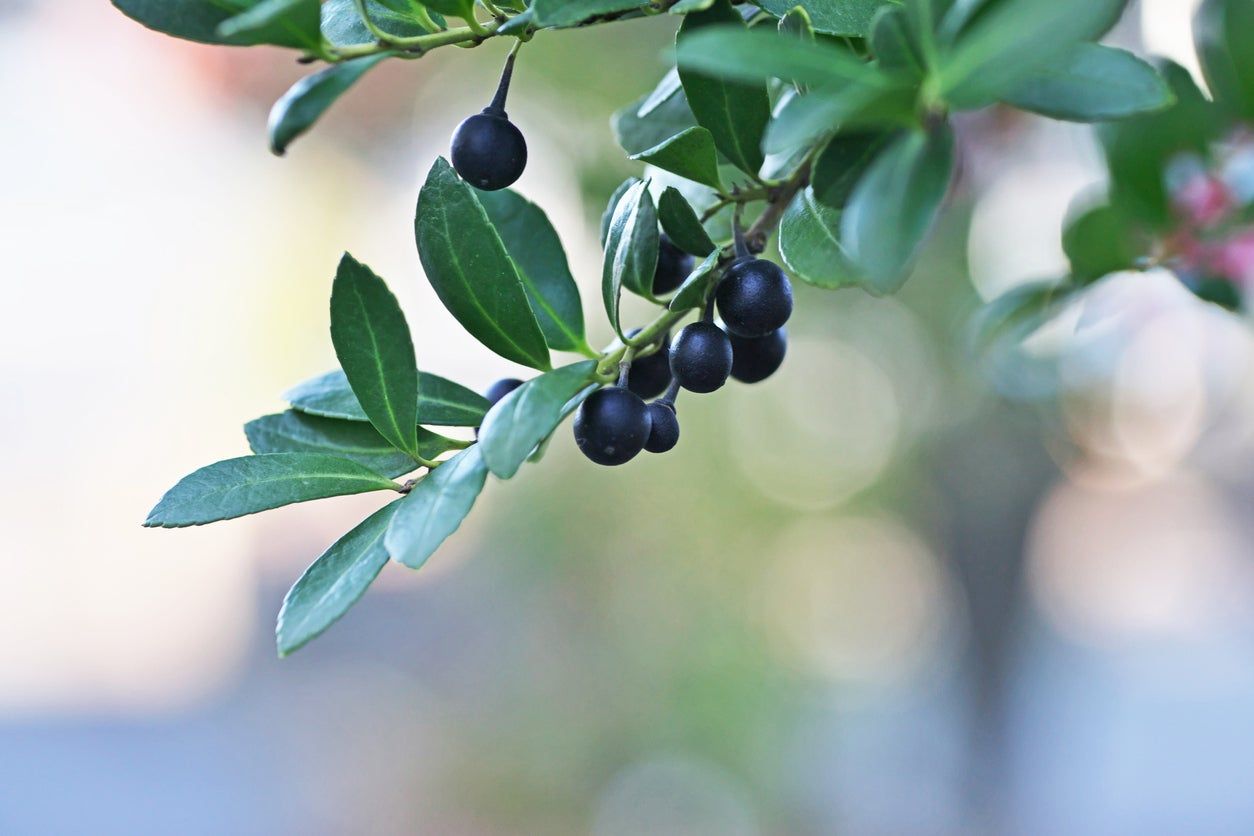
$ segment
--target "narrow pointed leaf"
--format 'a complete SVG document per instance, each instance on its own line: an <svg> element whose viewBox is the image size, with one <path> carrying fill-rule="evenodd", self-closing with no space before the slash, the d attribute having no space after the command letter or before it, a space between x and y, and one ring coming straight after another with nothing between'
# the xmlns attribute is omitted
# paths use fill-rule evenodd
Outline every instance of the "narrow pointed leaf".
<svg viewBox="0 0 1254 836"><path fill-rule="evenodd" d="M530 5L537 26L546 27L568 27L580 24L602 15L632 10L644 5L640 0L536 0Z"/></svg>
<svg viewBox="0 0 1254 836"><path fill-rule="evenodd" d="M1153 67L1127 51L1097 44L1083 43L1075 46L1055 62L1036 71L1023 79L1004 97L1004 101L1019 108L1059 119L1081 122L1107 121L1161 110L1174 102L1174 96L1164 80Z"/></svg>
<svg viewBox="0 0 1254 836"><path fill-rule="evenodd" d="M869 31L870 24L878 8L886 4L887 0L759 0L758 5L777 17L782 18L795 7L799 6L807 12L814 30L827 34L860 37L865 37Z"/></svg>
<svg viewBox="0 0 1254 836"><path fill-rule="evenodd" d="M310 453L278 453L229 459L202 468L187 476L167 492L145 521L144 526L173 528L198 525L234 518L294 503L333 496L353 494L376 490L397 490L398 486L390 480L358 463L329 455Z"/></svg>
<svg viewBox="0 0 1254 836"><path fill-rule="evenodd" d="M410 332L398 302L384 282L367 267L346 254L341 262L333 286L331 301L331 334L336 353L349 384L364 412L381 435L396 447L411 454L417 452L416 428L419 381Z"/></svg>
<svg viewBox="0 0 1254 836"><path fill-rule="evenodd" d="M550 348L567 351L590 351L585 339L582 306L578 288L570 271L566 255L558 235L543 210L511 190L506 189L493 192L479 192L477 196L516 267L539 325Z"/></svg>
<svg viewBox="0 0 1254 836"><path fill-rule="evenodd" d="M770 105L765 83L761 80L731 80L690 64L680 63L679 73L687 101L699 125L709 130L715 145L729 161L747 174L756 175L763 163L761 141L770 117ZM745 24L728 0L719 0L708 9L685 16L677 36L680 57L685 56L684 42L703 31L743 30Z"/></svg>
<svg viewBox="0 0 1254 836"><path fill-rule="evenodd" d="M293 141L311 128L333 103L368 71L389 56L381 54L354 59L331 66L298 81L276 102L270 113L268 128L272 153L282 156Z"/></svg>
<svg viewBox="0 0 1254 836"><path fill-rule="evenodd" d="M388 526L399 504L399 499L376 512L341 538L309 566L285 597L276 625L276 640L280 656L287 656L318 636L338 620L360 599L388 561L388 556L383 541Z"/></svg>
<svg viewBox="0 0 1254 836"><path fill-rule="evenodd" d="M696 212L680 192L675 187L667 187L658 200L657 211L660 224L673 243L686 252L698 256L703 257L715 250L716 246L703 226Z"/></svg>
<svg viewBox="0 0 1254 836"><path fill-rule="evenodd" d="M623 287L647 298L652 298L652 283L657 263L659 243L656 212L646 180L631 187L620 200L616 208L608 231L603 262L602 295L604 305L611 324L620 335L619 307Z"/></svg>
<svg viewBox="0 0 1254 836"><path fill-rule="evenodd" d="M711 133L703 127L692 127L641 153L632 155L631 159L647 163L716 189L723 189L719 175L717 153Z"/></svg>
<svg viewBox="0 0 1254 836"><path fill-rule="evenodd" d="M411 472L419 466L413 457L395 448L367 423L322 417L289 410L283 413L261 417L246 424L244 430L252 452L258 454L289 452L316 452L337 456L357 462L377 472L392 478ZM426 459L434 459L454 446L450 439L418 427L418 453Z"/></svg>
<svg viewBox="0 0 1254 836"><path fill-rule="evenodd" d="M841 241L855 267L875 292L888 293L897 290L905 280L915 257L930 229L946 193L953 168L953 132L945 125L930 133L910 132L900 137L879 155L855 188L841 218Z"/></svg>
<svg viewBox="0 0 1254 836"><path fill-rule="evenodd" d="M611 125L617 142L627 154L636 154L654 147L675 135L696 125L696 119L682 90L680 90L643 113L642 107L647 98L641 99L615 112L611 119Z"/></svg>
<svg viewBox="0 0 1254 836"><path fill-rule="evenodd" d="M480 430L478 447L482 449L484 461L493 474L503 479L511 478L542 441L549 436L563 417L563 407L584 388L592 382L596 366L595 360L582 362L559 368L528 381L505 397L490 410Z"/></svg>
<svg viewBox="0 0 1254 836"><path fill-rule="evenodd" d="M460 525L473 506L484 485L488 471L481 457L479 444L461 452L432 471L418 483L404 499L399 502L384 539L386 549L394 560L413 569L420 568L430 556Z"/></svg>
<svg viewBox="0 0 1254 836"><path fill-rule="evenodd" d="M817 88L853 85L882 89L893 85L876 67L861 60L849 50L828 42L810 42L766 28L747 29L737 25L712 25L707 28L683 34L677 45L677 58L682 78L686 72L702 72L722 78L749 83L773 78L807 84Z"/></svg>
<svg viewBox="0 0 1254 836"><path fill-rule="evenodd" d="M467 331L487 347L507 359L542 370L550 368L548 348L518 271L473 189L462 180L442 156L436 160L421 191L416 214L415 231L420 258L428 279L442 302Z"/></svg>
<svg viewBox="0 0 1254 836"><path fill-rule="evenodd" d="M601 247L605 246L610 225L616 208L620 199L631 187L641 180L633 177L626 180L618 186L612 194L605 209L602 214L600 222L600 239Z"/></svg>
<svg viewBox="0 0 1254 836"><path fill-rule="evenodd" d="M419 373L419 393L416 410L418 423L437 426L475 427L479 425L489 405L481 395L459 384L429 373ZM343 371L335 370L303 382L285 393L283 397L296 409L307 414L353 421L365 421L369 420L349 385Z"/></svg>
<svg viewBox="0 0 1254 836"><path fill-rule="evenodd" d="M237 46L245 46L265 43L300 48L307 46L305 35L297 36L284 26L269 27L261 31L227 36L219 33L219 26L229 19L249 10L250 6L259 5L253 0L112 0L114 6L124 14L149 28L177 38L204 43ZM315 6L313 0L305 0Z"/></svg>
<svg viewBox="0 0 1254 836"><path fill-rule="evenodd" d="M245 44L269 44L301 48L317 54L321 51L320 12L320 0L262 0L250 6L244 11L222 22L218 27L218 34L226 42Z"/></svg>
<svg viewBox="0 0 1254 836"><path fill-rule="evenodd" d="M669 308L676 311L695 308L704 303L707 297L711 281L710 277L718 265L720 253L715 251L708 254L685 280L670 301Z"/></svg>

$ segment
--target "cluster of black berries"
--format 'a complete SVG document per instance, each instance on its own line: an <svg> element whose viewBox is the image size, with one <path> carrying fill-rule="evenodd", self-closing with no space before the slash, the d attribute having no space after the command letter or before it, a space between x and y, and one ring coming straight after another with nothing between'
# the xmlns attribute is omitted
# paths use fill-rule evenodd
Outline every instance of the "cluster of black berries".
<svg viewBox="0 0 1254 836"><path fill-rule="evenodd" d="M682 328L672 342L666 338L656 352L633 360L624 382L592 393L577 412L573 430L578 447L591 460L602 465L621 465L643 451L665 453L677 444L680 430L674 402L680 388L697 393L709 393L723 387L729 376L746 383L758 383L773 374L783 362L787 344L785 326L793 307L791 284L779 266L763 259L741 258L729 267L714 293L723 328L713 322L711 309L702 320ZM691 266L689 259L664 238L653 292L662 294L679 286Z"/></svg>

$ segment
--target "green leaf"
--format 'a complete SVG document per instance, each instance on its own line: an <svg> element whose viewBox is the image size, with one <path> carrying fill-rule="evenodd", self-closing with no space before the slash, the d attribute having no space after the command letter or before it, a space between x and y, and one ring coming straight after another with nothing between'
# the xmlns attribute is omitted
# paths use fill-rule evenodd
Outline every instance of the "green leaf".
<svg viewBox="0 0 1254 836"><path fill-rule="evenodd" d="M652 299L652 284L658 257L659 239L655 206L648 190L648 181L642 181L631 187L620 200L616 208L608 231L603 263L602 296L607 315L616 332L622 335L619 319L620 293L624 287L646 298Z"/></svg>
<svg viewBox="0 0 1254 836"><path fill-rule="evenodd" d="M244 430L253 453L309 452L324 453L355 461L392 479L412 471L419 465L410 455L396 449L367 423L309 415L295 410L289 410L282 413L261 417L246 424ZM434 459L454 446L453 440L418 427L418 453L428 460Z"/></svg>
<svg viewBox="0 0 1254 836"><path fill-rule="evenodd" d="M251 0L163 0L112 0L114 6L124 14L151 29L178 38L204 43L234 45L218 33L218 25L249 7Z"/></svg>
<svg viewBox="0 0 1254 836"><path fill-rule="evenodd" d="M1068 221L1063 233L1063 247L1070 261L1073 275L1082 282L1098 279L1110 273L1134 268L1139 258L1146 254L1140 245L1133 225L1118 209L1109 205L1098 205L1073 215Z"/></svg>
<svg viewBox="0 0 1254 836"><path fill-rule="evenodd" d="M778 241L779 250L784 263L793 274L809 284L826 289L833 289L864 284L863 280L849 259L839 238L841 212L817 201L812 189L805 189L791 201L781 220Z"/></svg>
<svg viewBox="0 0 1254 836"><path fill-rule="evenodd" d="M795 97L785 103L770 124L764 144L769 153L785 153L807 146L836 130L849 131L868 128L911 127L915 124L915 91L909 87L882 89L853 85L837 90L816 90L805 96Z"/></svg>
<svg viewBox="0 0 1254 836"><path fill-rule="evenodd" d="M324 632L360 599L388 561L388 556L384 544L384 535L401 500L397 500L376 512L341 538L309 566L285 597L276 625L276 640L280 656L287 656Z"/></svg>
<svg viewBox="0 0 1254 836"><path fill-rule="evenodd" d="M631 155L631 159L647 163L716 189L723 189L719 175L717 154L712 135L706 128L692 127L639 154Z"/></svg>
<svg viewBox="0 0 1254 836"><path fill-rule="evenodd" d="M716 0L680 0L673 5L667 10L671 14L687 14L693 12L702 11L709 8Z"/></svg>
<svg viewBox="0 0 1254 836"><path fill-rule="evenodd" d="M841 218L841 240L856 270L865 276L869 287L879 293L893 292L902 285L915 258L938 213L951 177L954 160L954 142L951 128L945 123L930 133L912 131L898 138L878 156L856 186Z"/></svg>
<svg viewBox="0 0 1254 836"><path fill-rule="evenodd" d="M399 490L394 482L358 463L333 456L311 453L279 453L230 459L204 467L185 477L166 493L145 521L144 526L172 528L199 525L234 518L304 501L377 490Z"/></svg>
<svg viewBox="0 0 1254 836"><path fill-rule="evenodd" d="M486 481L487 471L481 456L480 444L463 451L437 467L413 487L409 494L397 504L397 510L388 527L384 539L385 546L392 559L413 569L419 569L441 544L458 528L473 506Z"/></svg>
<svg viewBox="0 0 1254 836"><path fill-rule="evenodd" d="M439 426L474 427L481 423L489 405L482 395L437 375L420 372L417 405L417 423ZM352 421L367 422L368 418L351 389L343 372L335 370L301 383L284 394L284 398L296 409L307 414Z"/></svg>
<svg viewBox="0 0 1254 836"><path fill-rule="evenodd" d="M536 25L542 27L568 27L578 25L602 15L632 10L647 4L638 0L534 0L531 6Z"/></svg>
<svg viewBox="0 0 1254 836"><path fill-rule="evenodd" d="M634 185L642 181L637 178L632 177L627 179L614 190L606 207L602 214L600 222L600 243L603 248L605 245L613 215L619 201L626 192Z"/></svg>
<svg viewBox="0 0 1254 836"><path fill-rule="evenodd" d="M559 368L530 380L510 393L490 410L480 430L479 443L484 461L493 474L502 479L510 479L542 441L549 436L562 419L563 407L595 378L596 361L588 360Z"/></svg>
<svg viewBox="0 0 1254 836"><path fill-rule="evenodd" d="M1003 99L1018 108L1060 119L1082 122L1106 121L1160 110L1171 105L1175 99L1166 83L1153 67L1126 51L1096 44L1082 43L1075 46L1053 63L1022 79Z"/></svg>
<svg viewBox="0 0 1254 836"><path fill-rule="evenodd" d="M655 110L676 95L682 95L682 87L677 68L672 67L649 94L637 105L636 114L641 118L646 117Z"/></svg>
<svg viewBox="0 0 1254 836"><path fill-rule="evenodd" d="M921 79L928 73L927 61L921 44L906 10L897 6L884 6L876 16L871 28L870 41L871 50L882 68L900 72L911 79Z"/></svg>
<svg viewBox="0 0 1254 836"><path fill-rule="evenodd" d="M338 47L371 43L374 39L373 34L368 30L357 11L355 0L327 0L322 4L321 17L321 28L323 36L330 45ZM395 37L412 37L428 34L432 31L412 15L404 12L404 8L394 9L376 0L366 0L366 8L371 20L379 29Z"/></svg>
<svg viewBox="0 0 1254 836"><path fill-rule="evenodd" d="M887 145L894 135L892 131L872 131L836 135L832 138L815 159L811 175L811 186L814 198L829 207L836 209L843 209L859 179L865 172L876 155Z"/></svg>
<svg viewBox="0 0 1254 836"><path fill-rule="evenodd" d="M380 434L397 448L412 454L417 454L416 428L419 381L410 332L398 302L385 283L366 266L345 254L339 266L333 285L331 301L331 334L336 353L349 384L364 412Z"/></svg>
<svg viewBox="0 0 1254 836"><path fill-rule="evenodd" d="M1166 61L1161 67L1161 72L1175 96L1176 104L1164 111L1100 125L1097 132L1104 148L1111 180L1111 203L1129 216L1159 228L1169 228L1174 222L1165 185L1165 172L1170 160L1185 152L1207 155L1211 144L1223 136L1227 129L1217 107L1205 98L1186 69Z"/></svg>
<svg viewBox="0 0 1254 836"><path fill-rule="evenodd" d="M1254 4L1246 0L1204 0L1194 20L1194 39L1207 83L1220 106L1248 121L1254 121Z"/></svg>
<svg viewBox="0 0 1254 836"><path fill-rule="evenodd" d="M689 64L680 64L679 74L688 103L699 125L709 130L715 145L729 161L747 174L756 175L763 163L761 141L770 117L770 103L765 83L761 81L730 81ZM690 14L684 18L677 35L677 44L680 56L693 53L684 49L685 42L703 30L722 31L728 28L744 29L744 22L727 0L719 0L707 10Z"/></svg>
<svg viewBox="0 0 1254 836"><path fill-rule="evenodd" d="M471 20L474 16L475 0L421 0L422 5L438 13L462 18L464 20Z"/></svg>
<svg viewBox="0 0 1254 836"><path fill-rule="evenodd" d="M222 22L218 27L218 33L225 42L243 44L269 44L299 48L318 54L322 51L322 38L320 30L320 0L262 0L246 10Z"/></svg>
<svg viewBox="0 0 1254 836"><path fill-rule="evenodd" d="M757 5L780 19L798 5L807 12L814 30L827 34L860 37L864 37L869 33L871 22L877 10L889 0L756 0Z"/></svg>
<svg viewBox="0 0 1254 836"><path fill-rule="evenodd" d="M816 36L808 13L802 6L796 6L779 19L777 29L783 35L794 37L806 42L814 42ZM794 82L794 87L797 92L803 94L809 91L808 85L798 82Z"/></svg>
<svg viewBox="0 0 1254 836"><path fill-rule="evenodd" d="M875 89L887 89L898 84L873 65L861 60L847 48L825 41L809 42L762 27L746 30L743 26L711 25L706 29L685 34L681 29L682 38L677 45L677 58L682 78L685 70L703 72L726 79L748 82L761 81L773 78L833 89L853 85ZM690 101L693 95L684 84Z"/></svg>
<svg viewBox="0 0 1254 836"><path fill-rule="evenodd" d="M716 246L703 226L695 211L678 189L669 186L662 192L657 205L658 219L663 229L675 245L686 252L700 257L704 257L715 250Z"/></svg>
<svg viewBox="0 0 1254 836"><path fill-rule="evenodd" d="M654 147L669 138L696 125L696 120L681 89L645 110L643 106L649 103L647 96L615 112L611 120L611 125L617 142L627 154L636 154Z"/></svg>
<svg viewBox="0 0 1254 836"><path fill-rule="evenodd" d="M493 192L478 192L477 197L514 263L540 327L550 348L568 351L591 352L584 335L584 321L579 291L568 265L567 258L558 235L543 210L511 190L507 189Z"/></svg>
<svg viewBox="0 0 1254 836"><path fill-rule="evenodd" d="M719 264L720 252L715 251L708 254L695 268L678 289L669 304L669 308L674 311L687 310L700 306L706 301L710 287L709 278Z"/></svg>
<svg viewBox="0 0 1254 836"><path fill-rule="evenodd" d="M1117 22L1128 0L1003 0L989 6L960 36L952 48L940 56L937 73L941 95L955 108L970 109L986 106L1006 95L1022 80L1041 68L1056 63L1077 43L1096 40Z"/></svg>
<svg viewBox="0 0 1254 836"><path fill-rule="evenodd" d="M488 348L507 359L542 370L551 368L545 337L530 306L522 279L478 198L475 190L461 180L442 156L436 160L421 190L415 221L416 238L422 266L437 295L462 326Z"/></svg>
<svg viewBox="0 0 1254 836"><path fill-rule="evenodd" d="M270 113L268 129L271 149L276 155L282 156L293 141L312 127L334 102L369 70L389 56L386 53L354 59L331 66L298 81L275 103Z"/></svg>

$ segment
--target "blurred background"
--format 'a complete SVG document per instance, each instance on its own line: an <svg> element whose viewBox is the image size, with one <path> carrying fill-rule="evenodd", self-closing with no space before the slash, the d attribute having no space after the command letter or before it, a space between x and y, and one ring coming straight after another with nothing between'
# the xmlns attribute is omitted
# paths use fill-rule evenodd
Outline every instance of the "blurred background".
<svg viewBox="0 0 1254 836"><path fill-rule="evenodd" d="M962 123L963 173L944 221L906 292L892 300L800 287L789 363L768 383L680 400L685 435L676 452L607 471L584 462L564 429L545 463L488 489L471 518L420 573L390 565L366 597L331 631L286 661L275 659L271 626L285 591L308 563L380 501L370 496L329 500L205 528L143 531L142 518L169 485L199 465L248 452L240 425L281 407L284 388L333 366L326 304L337 256L347 248L387 278L407 308L422 367L480 388L515 371L460 330L422 279L411 232L418 184L458 121L488 101L503 54L498 44L381 66L282 160L266 152L267 107L302 72L284 52L194 46L145 31L100 0L0 0L0 392L0 834L190 834L1136 834L1254 833L1254 479L1254 353L1248 321L1197 301L1166 275L1117 276L1100 283L1081 317L1036 335L1020 363L991 374L967 351L967 320L983 299L1066 268L1058 233L1071 198L1102 181L1100 157L1088 128L993 111ZM563 235L599 343L597 219L615 184L637 171L614 146L608 116L657 82L674 21L665 19L538 36L520 60L509 111L528 136L533 161L517 188L545 208ZM1132 7L1114 40L1193 66L1189 0L1144 0Z"/></svg>

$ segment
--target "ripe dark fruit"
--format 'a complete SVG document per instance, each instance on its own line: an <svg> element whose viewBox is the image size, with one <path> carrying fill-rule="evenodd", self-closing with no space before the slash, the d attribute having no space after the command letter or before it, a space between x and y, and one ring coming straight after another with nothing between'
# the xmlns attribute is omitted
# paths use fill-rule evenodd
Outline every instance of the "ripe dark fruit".
<svg viewBox="0 0 1254 836"><path fill-rule="evenodd" d="M574 423L575 440L582 453L596 463L609 466L624 464L640 453L649 437L651 426L648 407L640 397L624 388L615 386L601 389L589 396L578 409Z"/></svg>
<svg viewBox="0 0 1254 836"><path fill-rule="evenodd" d="M670 364L673 375L683 388L698 393L712 392L724 385L730 373L733 361L733 351L728 335L711 322L697 322L684 327L675 339L670 352Z"/></svg>
<svg viewBox="0 0 1254 836"><path fill-rule="evenodd" d="M665 295L679 288L692 270L694 261L693 257L676 246L664 233L659 236L659 253L652 286L653 294L658 295Z"/></svg>
<svg viewBox="0 0 1254 836"><path fill-rule="evenodd" d="M662 402L655 402L648 405L651 427L644 449L652 453L665 453L674 448L679 440L680 428L673 404Z"/></svg>
<svg viewBox="0 0 1254 836"><path fill-rule="evenodd" d="M451 152L452 164L462 178L479 189L490 191L502 189L514 183L522 174L527 162L527 146L521 131L509 121L504 111L494 112L491 107L466 119L457 128L453 135Z"/></svg>
<svg viewBox="0 0 1254 836"><path fill-rule="evenodd" d="M733 361L731 376L737 380L746 383L757 383L770 377L781 365L785 357L787 348L786 330L781 328L763 337L757 338L746 338L730 335L733 352Z"/></svg>
<svg viewBox="0 0 1254 836"><path fill-rule="evenodd" d="M485 397L490 405L494 405L515 389L522 385L523 381L511 378L497 380L485 393Z"/></svg>
<svg viewBox="0 0 1254 836"><path fill-rule="evenodd" d="M718 310L729 333L748 338L762 337L782 327L790 317L793 307L792 284L779 266L765 259L747 259L733 263L718 286L716 294Z"/></svg>
<svg viewBox="0 0 1254 836"><path fill-rule="evenodd" d="M672 378L669 362L669 338L654 353L635 359L631 365L628 377L628 388L634 393L645 399L655 398L663 394L671 382ZM634 336L639 333L639 329L633 329L628 336Z"/></svg>

